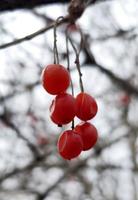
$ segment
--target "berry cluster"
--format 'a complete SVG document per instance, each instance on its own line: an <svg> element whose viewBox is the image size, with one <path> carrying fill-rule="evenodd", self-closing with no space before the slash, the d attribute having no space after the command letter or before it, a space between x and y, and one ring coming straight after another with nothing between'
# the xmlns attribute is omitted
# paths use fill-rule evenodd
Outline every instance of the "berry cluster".
<svg viewBox="0 0 138 200"><path fill-rule="evenodd" d="M79 93L76 98L66 92L66 91L70 84L70 75L67 69L61 65L57 64L51 64L44 68L42 75L42 84L45 90L49 93L56 96L52 102L50 109L50 117L53 122L59 126L64 125L73 121L75 116L84 121L79 124L72 129L74 130L69 130L65 131L60 135L57 146L60 154L63 158L69 160L76 157L80 154L82 150L85 151L91 149L95 145L98 138L98 134L96 128L92 124L86 121L93 118L96 114L98 109L97 104L94 98L88 94L84 92Z"/></svg>

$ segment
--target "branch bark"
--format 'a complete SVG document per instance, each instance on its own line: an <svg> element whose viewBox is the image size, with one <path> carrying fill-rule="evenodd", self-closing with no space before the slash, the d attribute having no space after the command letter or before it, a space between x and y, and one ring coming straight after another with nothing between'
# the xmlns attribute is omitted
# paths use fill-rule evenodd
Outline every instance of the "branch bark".
<svg viewBox="0 0 138 200"><path fill-rule="evenodd" d="M55 24L55 22L51 24L50 25L39 30L31 34L18 39L16 39L11 42L0 45L0 49L5 49L5 48L13 46L23 42L28 41L40 35L53 28ZM68 18L64 18L63 20L59 20L61 21L57 23L57 27L58 26L64 23L68 22Z"/></svg>
<svg viewBox="0 0 138 200"><path fill-rule="evenodd" d="M18 0L1 0L0 3L0 11L12 11L16 9L31 9L37 6L41 6L50 4L59 3L67 3L71 1L69 0L32 0L26 1L20 0L16 1Z"/></svg>
<svg viewBox="0 0 138 200"><path fill-rule="evenodd" d="M52 4L58 3L59 4L63 4L68 3L71 1L69 0L32 0L26 1L20 0L16 1L18 0L1 0L0 3L0 12L9 11L13 11L19 9L32 9L36 7L41 6ZM94 3L106 1L113 1L111 0L91 0L90 3L94 4Z"/></svg>
<svg viewBox="0 0 138 200"><path fill-rule="evenodd" d="M85 38L84 49L84 51L88 61L89 61L89 64L92 64L97 68L103 73L105 74L113 81L121 88L126 91L130 94L132 94L138 97L138 89L128 82L129 81L124 80L117 76L109 70L103 67L102 65L98 64L91 51L89 45L87 41L87 38Z"/></svg>

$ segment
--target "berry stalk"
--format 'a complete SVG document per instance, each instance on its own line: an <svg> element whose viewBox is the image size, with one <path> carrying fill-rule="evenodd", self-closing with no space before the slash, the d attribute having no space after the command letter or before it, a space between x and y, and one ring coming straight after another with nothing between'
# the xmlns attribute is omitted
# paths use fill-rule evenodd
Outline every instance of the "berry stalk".
<svg viewBox="0 0 138 200"><path fill-rule="evenodd" d="M81 92L84 92L84 88L82 79L82 75L80 67L79 54L80 56L80 49L78 52L71 38L69 37L68 36L71 45L75 53L76 57L75 62L79 76L79 80ZM82 39L81 42L82 44Z"/></svg>

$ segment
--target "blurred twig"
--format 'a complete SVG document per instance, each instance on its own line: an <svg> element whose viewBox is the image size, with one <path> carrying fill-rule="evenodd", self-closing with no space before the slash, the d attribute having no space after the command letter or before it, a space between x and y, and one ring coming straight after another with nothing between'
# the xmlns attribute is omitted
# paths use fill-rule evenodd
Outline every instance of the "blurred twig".
<svg viewBox="0 0 138 200"><path fill-rule="evenodd" d="M35 32L31 34L26 36L19 39L15 39L14 41L7 43L6 43L2 45L0 45L0 49L4 49L8 47L10 47L21 43L32 39L40 35L53 28L55 24L55 22L51 24L50 25ZM64 23L68 22L68 18L66 17L64 18L57 23L57 27L58 26Z"/></svg>
<svg viewBox="0 0 138 200"><path fill-rule="evenodd" d="M9 127L15 131L18 137L24 140L29 148L33 154L33 155L38 161L41 157L40 152L38 150L36 146L32 143L25 137L22 135L20 131L15 124L11 121L11 117L7 110L5 110L4 114L0 116L0 119Z"/></svg>
<svg viewBox="0 0 138 200"><path fill-rule="evenodd" d="M109 70L105 68L97 62L90 49L90 48L87 37L85 37L84 47L84 51L87 58L91 64L97 68L102 72L106 74L111 80L118 84L119 88L120 87L129 93L138 96L138 89L136 88L127 81L124 80L120 78L113 73Z"/></svg>

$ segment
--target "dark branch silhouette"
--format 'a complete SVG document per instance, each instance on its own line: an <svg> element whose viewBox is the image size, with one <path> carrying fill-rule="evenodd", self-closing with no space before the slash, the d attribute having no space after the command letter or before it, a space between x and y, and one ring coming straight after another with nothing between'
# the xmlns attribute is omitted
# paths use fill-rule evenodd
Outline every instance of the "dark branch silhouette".
<svg viewBox="0 0 138 200"><path fill-rule="evenodd" d="M70 2L70 0L31 0L27 1L19 0L1 0L0 3L0 10L1 12L6 11L11 11L19 9L32 9L36 7L41 6L52 4L58 3L59 4L66 4ZM95 3L105 1L112 1L110 0L92 0L89 2L93 4Z"/></svg>

